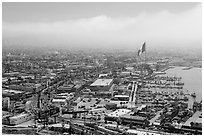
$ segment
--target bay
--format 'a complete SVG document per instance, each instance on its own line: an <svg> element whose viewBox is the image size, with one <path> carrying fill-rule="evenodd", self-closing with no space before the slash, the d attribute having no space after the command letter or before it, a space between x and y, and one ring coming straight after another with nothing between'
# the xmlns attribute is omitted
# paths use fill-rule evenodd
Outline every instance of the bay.
<svg viewBox="0 0 204 137"><path fill-rule="evenodd" d="M196 95L196 101L200 102L202 99L202 68L193 68L186 70L184 70L182 69L186 67L173 67L175 68L171 68L167 70L166 71L165 77L166 76L171 76L180 77L182 78L181 81L184 82L184 92L187 91L190 93L194 93L195 91Z"/></svg>

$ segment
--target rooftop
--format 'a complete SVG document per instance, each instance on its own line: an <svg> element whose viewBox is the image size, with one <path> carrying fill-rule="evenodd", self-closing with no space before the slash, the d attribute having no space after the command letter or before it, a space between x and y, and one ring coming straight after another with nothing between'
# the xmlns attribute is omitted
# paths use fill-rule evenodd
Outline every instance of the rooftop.
<svg viewBox="0 0 204 137"><path fill-rule="evenodd" d="M114 80L112 79L97 79L95 82L90 85L91 86L105 86L110 85L110 83Z"/></svg>
<svg viewBox="0 0 204 137"><path fill-rule="evenodd" d="M55 127L62 128L62 124L60 123L56 123L58 124L53 124L47 126L49 127ZM69 128L71 126L68 124L64 124L64 126L65 128Z"/></svg>
<svg viewBox="0 0 204 137"><path fill-rule="evenodd" d="M108 76L108 74L101 74L100 73L99 78L101 77Z"/></svg>
<svg viewBox="0 0 204 137"><path fill-rule="evenodd" d="M66 102L66 99L57 99L55 98L51 101L54 102L62 102L62 103Z"/></svg>
<svg viewBox="0 0 204 137"><path fill-rule="evenodd" d="M15 90L7 89L3 89L3 93L13 93L18 94L19 93L23 93L24 91Z"/></svg>
<svg viewBox="0 0 204 137"><path fill-rule="evenodd" d="M132 116L129 114L125 114L121 117L130 119L135 120L141 120L142 121L146 119L145 117L137 116Z"/></svg>
<svg viewBox="0 0 204 137"><path fill-rule="evenodd" d="M113 117L117 117L121 116L130 112L132 110L126 109L119 109L111 113L107 114L107 116Z"/></svg>
<svg viewBox="0 0 204 137"><path fill-rule="evenodd" d="M120 98L129 98L129 96L127 95L116 95L113 97Z"/></svg>
<svg viewBox="0 0 204 137"><path fill-rule="evenodd" d="M132 129L128 129L127 132L130 133L140 135L161 135L156 133L144 131L140 131Z"/></svg>

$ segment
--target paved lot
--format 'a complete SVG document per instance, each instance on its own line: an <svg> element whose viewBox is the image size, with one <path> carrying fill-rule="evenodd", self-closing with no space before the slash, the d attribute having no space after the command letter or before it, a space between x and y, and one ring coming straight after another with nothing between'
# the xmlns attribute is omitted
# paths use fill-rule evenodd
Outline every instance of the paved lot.
<svg viewBox="0 0 204 137"><path fill-rule="evenodd" d="M202 123L202 118L199 118L199 116L202 116L202 112L200 111L196 111L193 115L193 116L188 119L185 123L184 125L187 126L191 126L191 124L189 123L193 122Z"/></svg>

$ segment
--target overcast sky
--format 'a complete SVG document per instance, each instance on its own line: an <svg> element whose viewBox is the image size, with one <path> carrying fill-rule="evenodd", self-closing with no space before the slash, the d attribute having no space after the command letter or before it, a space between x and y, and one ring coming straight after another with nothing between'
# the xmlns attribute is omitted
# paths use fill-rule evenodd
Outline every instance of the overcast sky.
<svg viewBox="0 0 204 137"><path fill-rule="evenodd" d="M3 47L16 45L43 47L55 47L59 46L68 48L72 47L95 48L125 48L136 49L141 46L142 42L146 41L149 48L157 48L161 47L165 48L176 47L176 46L183 47L201 48L202 38L202 12L201 3L149 3L144 3L3 3L3 15L2 19L3 31Z"/></svg>

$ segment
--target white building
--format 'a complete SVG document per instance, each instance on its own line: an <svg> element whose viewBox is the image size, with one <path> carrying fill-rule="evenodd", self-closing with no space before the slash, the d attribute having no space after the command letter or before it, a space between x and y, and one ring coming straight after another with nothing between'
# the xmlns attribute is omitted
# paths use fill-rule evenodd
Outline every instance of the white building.
<svg viewBox="0 0 204 137"><path fill-rule="evenodd" d="M23 113L9 118L10 120L10 124L13 125L17 125L21 123L23 123L32 119L33 117L31 114Z"/></svg>
<svg viewBox="0 0 204 137"><path fill-rule="evenodd" d="M103 90L108 91L112 85L113 83L113 79L97 79L95 82L90 85L90 87L92 91Z"/></svg>
<svg viewBox="0 0 204 137"><path fill-rule="evenodd" d="M119 109L115 111L108 114L106 114L106 116L111 117L119 117L132 111L129 109Z"/></svg>

